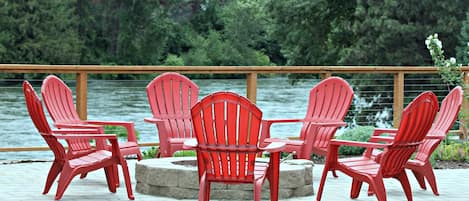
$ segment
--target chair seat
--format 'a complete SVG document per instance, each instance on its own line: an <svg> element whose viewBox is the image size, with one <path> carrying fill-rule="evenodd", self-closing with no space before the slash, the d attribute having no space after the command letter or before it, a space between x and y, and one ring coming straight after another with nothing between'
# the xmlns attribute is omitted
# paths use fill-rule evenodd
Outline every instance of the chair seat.
<svg viewBox="0 0 469 201"><path fill-rule="evenodd" d="M371 159L364 157L352 157L354 158L339 159L338 162L341 166L354 172L369 175L376 175L378 172L380 166L379 163L378 163Z"/></svg>
<svg viewBox="0 0 469 201"><path fill-rule="evenodd" d="M113 154L109 151L104 150L101 150L97 151L88 155L73 159L69 161L70 163L71 168L75 168L81 166L91 166L95 164L98 164L104 161L111 159L112 155Z"/></svg>
<svg viewBox="0 0 469 201"><path fill-rule="evenodd" d="M269 164L264 162L257 162L255 163L254 172L254 179L253 181L264 179L267 173L267 169L269 168ZM240 178L235 175L236 176L229 177L228 175L223 177L217 177L212 175L208 175L210 176L207 176L207 179L211 181L222 181L226 183L251 183L252 181L245 180L241 181L240 182Z"/></svg>

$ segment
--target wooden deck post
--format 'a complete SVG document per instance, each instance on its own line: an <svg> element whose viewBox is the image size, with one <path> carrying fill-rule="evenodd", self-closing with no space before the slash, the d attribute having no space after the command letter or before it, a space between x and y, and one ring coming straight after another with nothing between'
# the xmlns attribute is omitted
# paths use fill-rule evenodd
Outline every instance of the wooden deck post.
<svg viewBox="0 0 469 201"><path fill-rule="evenodd" d="M466 140L468 136L467 129L466 125L467 125L469 117L469 101L466 97L469 93L469 76L468 72L463 72L463 93L464 91L463 97L463 101L461 111L463 114L461 118L460 119L460 132L461 130L459 137L462 140Z"/></svg>
<svg viewBox="0 0 469 201"><path fill-rule="evenodd" d="M402 113L404 106L404 73L400 72L394 75L394 95L393 114L393 123L395 128L398 128L400 123Z"/></svg>
<svg viewBox="0 0 469 201"><path fill-rule="evenodd" d="M248 73L247 76L247 97L252 103L256 103L257 93L257 73Z"/></svg>
<svg viewBox="0 0 469 201"><path fill-rule="evenodd" d="M83 72L81 72L76 74L76 108L80 119L85 120L87 119L87 73Z"/></svg>

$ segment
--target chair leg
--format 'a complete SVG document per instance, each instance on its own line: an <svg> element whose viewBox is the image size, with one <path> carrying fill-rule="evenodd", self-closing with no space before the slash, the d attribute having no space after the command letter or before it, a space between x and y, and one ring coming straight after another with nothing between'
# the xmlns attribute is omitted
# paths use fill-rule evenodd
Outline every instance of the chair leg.
<svg viewBox="0 0 469 201"><path fill-rule="evenodd" d="M332 173L334 178L338 178L338 175L337 175L335 170L332 170Z"/></svg>
<svg viewBox="0 0 469 201"><path fill-rule="evenodd" d="M115 185L117 187L121 186L120 185L120 182L118 169L117 164L112 166L114 179ZM124 158L123 160L125 160Z"/></svg>
<svg viewBox="0 0 469 201"><path fill-rule="evenodd" d="M47 194L49 191L54 181L60 173L61 172L63 167L63 163L56 161L54 161L49 171L46 182L44 189L43 194Z"/></svg>
<svg viewBox="0 0 469 201"><path fill-rule="evenodd" d="M410 167L415 176L419 183L422 188L422 189L426 189L425 186L425 179L427 180L434 194L434 195L438 196L439 194L437 187L436 180L433 170L433 169L430 163L425 163L425 165L424 166L414 167L415 166ZM422 183L423 185L424 187L422 187Z"/></svg>
<svg viewBox="0 0 469 201"><path fill-rule="evenodd" d="M369 183L370 183L372 189L376 196L378 200L379 201L385 201L387 200L386 195L386 191L384 185L383 178L379 176L380 177L371 178ZM412 200L407 200L410 201Z"/></svg>
<svg viewBox="0 0 469 201"><path fill-rule="evenodd" d="M317 194L316 199L318 201L320 201L322 196L323 190L325 183L328 171L329 171L329 165L326 163L325 167L324 165L323 173L321 178L320 183Z"/></svg>
<svg viewBox="0 0 469 201"><path fill-rule="evenodd" d="M351 198L354 199L358 198L363 182L356 179L353 179L352 184L350 195Z"/></svg>
<svg viewBox="0 0 469 201"><path fill-rule="evenodd" d="M205 178L205 173L200 177L199 186L199 191L198 200L200 201L204 201L209 200L206 198L207 194L207 188L206 186L208 185Z"/></svg>
<svg viewBox="0 0 469 201"><path fill-rule="evenodd" d="M418 171L412 169L412 173L413 173L416 179L419 184L419 185L422 189L426 190L425 180L423 175Z"/></svg>
<svg viewBox="0 0 469 201"><path fill-rule="evenodd" d="M74 176L70 169L63 169L59 177L57 190L56 193L55 200L60 200L62 197L66 189L70 183Z"/></svg>
<svg viewBox="0 0 469 201"><path fill-rule="evenodd" d="M130 176L127 163L126 163L125 159L121 158L121 161L120 161L123 173L125 183L128 196L128 197L130 200L134 200L135 199L133 194L132 189L131 183ZM114 167L117 167L115 164Z"/></svg>
<svg viewBox="0 0 469 201"><path fill-rule="evenodd" d="M104 168L106 179L108 186L110 192L114 193L116 192L115 171L113 167L113 165Z"/></svg>
<svg viewBox="0 0 469 201"><path fill-rule="evenodd" d="M400 173L401 174L396 175L396 180L397 178L400 182L402 186L408 201L412 201L412 196L411 187L407 176L404 170Z"/></svg>
<svg viewBox="0 0 469 201"><path fill-rule="evenodd" d="M261 179L260 179L256 181L255 180L254 186L254 190L253 195L254 193L253 197L254 195L254 201L259 201L261 200L261 196L262 184L263 183ZM271 199L272 197L272 191L276 188L272 188L272 185L270 185L270 182L269 182L271 194ZM273 199L270 200L273 201Z"/></svg>
<svg viewBox="0 0 469 201"><path fill-rule="evenodd" d="M80 175L80 179L82 179L86 178L87 174L88 173L83 173Z"/></svg>

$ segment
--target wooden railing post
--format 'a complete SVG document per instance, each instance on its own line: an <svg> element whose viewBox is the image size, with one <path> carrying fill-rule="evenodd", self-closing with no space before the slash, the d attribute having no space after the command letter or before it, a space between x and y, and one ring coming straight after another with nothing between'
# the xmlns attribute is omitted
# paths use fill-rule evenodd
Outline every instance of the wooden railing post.
<svg viewBox="0 0 469 201"><path fill-rule="evenodd" d="M469 101L466 97L469 93L469 76L468 72L463 72L463 89L464 95L462 107L461 109L462 115L460 119L460 132L461 130L459 137L462 140L466 140L468 136L467 129L466 125L467 125L469 117Z"/></svg>
<svg viewBox="0 0 469 201"><path fill-rule="evenodd" d="M257 93L257 73L248 73L247 76L247 97L251 102L256 103Z"/></svg>
<svg viewBox="0 0 469 201"><path fill-rule="evenodd" d="M83 72L81 72L76 74L76 108L80 119L85 120L87 119L87 73Z"/></svg>
<svg viewBox="0 0 469 201"><path fill-rule="evenodd" d="M395 128L398 128L400 123L402 113L404 106L404 80L405 80L403 71L398 73L394 75L394 95L393 114L393 123Z"/></svg>

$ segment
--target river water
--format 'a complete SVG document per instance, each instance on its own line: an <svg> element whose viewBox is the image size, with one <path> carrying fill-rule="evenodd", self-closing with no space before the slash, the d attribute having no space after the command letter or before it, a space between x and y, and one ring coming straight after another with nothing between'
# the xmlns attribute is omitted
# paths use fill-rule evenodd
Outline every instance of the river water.
<svg viewBox="0 0 469 201"><path fill-rule="evenodd" d="M157 142L158 138L155 125L142 122L145 117L151 117L151 112L146 98L145 87L149 81L131 81L127 80L115 81L90 80L88 84L88 120L108 120L133 121L140 135L139 142ZM294 85L290 84L287 78L281 78L258 79L257 104L263 112L263 117L267 119L292 118L301 118L305 116L309 90L319 81L314 79L308 80L302 80ZM32 124L25 107L21 84L17 83L16 85L0 88L0 147L47 146ZM209 80L193 80L200 88L200 98L217 91L231 91L246 96L246 81L242 79L211 79ZM38 151L34 152L0 152L0 160L25 159L35 159L52 158L52 153L48 151ZM292 123L273 126L272 136L276 137L297 136L301 125ZM32 84L39 93L41 83L37 82ZM73 91L75 90L73 82L66 81Z"/></svg>

